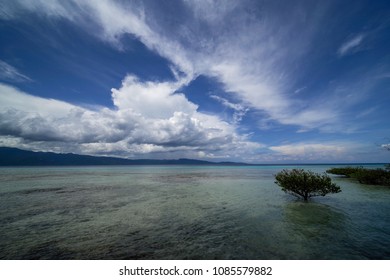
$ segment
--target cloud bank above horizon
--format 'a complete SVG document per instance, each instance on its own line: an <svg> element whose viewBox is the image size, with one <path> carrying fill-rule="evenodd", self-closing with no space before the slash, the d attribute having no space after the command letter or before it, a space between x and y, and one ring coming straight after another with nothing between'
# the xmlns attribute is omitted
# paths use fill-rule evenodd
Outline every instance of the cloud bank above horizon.
<svg viewBox="0 0 390 280"><path fill-rule="evenodd" d="M26 22L40 30L43 21L49 24L43 37L51 44L52 58L76 65L77 53L70 51L52 36L57 27L65 23L80 29L97 44L108 45L112 52L121 55L140 56L134 42L142 43L140 47L165 60L157 62L167 69L162 76L147 73L142 77L134 73L147 66L141 61L128 67L120 78L115 67L102 67L101 72L114 73L121 81L121 85L107 83L111 103L99 104L88 102L67 101L68 95L54 94L57 88L49 88L53 93L40 96L39 88L34 88L35 84L46 83L34 77L33 69L20 64L22 52L0 58L0 145L51 151L111 155L134 158L176 158L180 157L239 160L251 162L276 162L285 161L329 162L384 161L390 157L378 148L390 134L388 121L390 59L385 50L390 44L390 38L383 38L390 25L384 9L373 10L371 16L363 17L366 1L359 1L352 11L336 2L288 1L180 1L164 4L154 1L91 1L87 0L57 1L20 1L3 4L0 20L9 25ZM217 84L216 88L195 88L196 93L188 94L203 76ZM87 65L78 65L72 69L78 75L89 70ZM36 39L30 39L39 46L44 43ZM103 79L94 77L90 80L102 83ZM72 57L68 62L63 59L67 56ZM378 22L378 14L384 20Z"/></svg>

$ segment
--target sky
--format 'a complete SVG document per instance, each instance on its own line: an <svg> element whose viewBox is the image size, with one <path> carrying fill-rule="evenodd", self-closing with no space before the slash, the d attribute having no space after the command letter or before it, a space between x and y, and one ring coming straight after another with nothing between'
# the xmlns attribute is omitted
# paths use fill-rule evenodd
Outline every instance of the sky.
<svg viewBox="0 0 390 280"><path fill-rule="evenodd" d="M144 1L74 0L0 0L0 146L21 148L25 150L121 157L133 159L169 159L188 158L215 161L238 161L252 163L369 163L390 161L390 97L390 1L353 1L247 0L223 1L201 0Z"/></svg>

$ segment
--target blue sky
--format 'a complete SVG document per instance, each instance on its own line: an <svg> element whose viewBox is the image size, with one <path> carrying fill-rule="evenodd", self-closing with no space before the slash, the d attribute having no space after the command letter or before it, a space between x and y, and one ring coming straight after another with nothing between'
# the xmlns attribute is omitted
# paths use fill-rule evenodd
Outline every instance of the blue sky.
<svg viewBox="0 0 390 280"><path fill-rule="evenodd" d="M390 3L386 1L185 1L112 1L72 0L68 1L18 0L0 2L0 145L38 151L46 151L139 158L191 158L218 161L238 161L262 163L390 162L390 152L385 149L390 142Z"/></svg>

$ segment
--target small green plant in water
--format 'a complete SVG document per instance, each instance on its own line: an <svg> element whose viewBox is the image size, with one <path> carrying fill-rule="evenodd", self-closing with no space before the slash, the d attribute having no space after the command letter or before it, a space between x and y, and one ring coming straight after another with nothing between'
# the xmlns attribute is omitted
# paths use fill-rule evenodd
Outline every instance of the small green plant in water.
<svg viewBox="0 0 390 280"><path fill-rule="evenodd" d="M302 197L306 202L310 197L319 196L324 196L329 193L336 193L341 192L340 187L331 181L331 179L328 175L324 174L320 174L314 173L310 171L306 171L302 169L295 169L291 170L284 170L275 175L275 183L281 187L284 192L291 194L298 197Z"/></svg>

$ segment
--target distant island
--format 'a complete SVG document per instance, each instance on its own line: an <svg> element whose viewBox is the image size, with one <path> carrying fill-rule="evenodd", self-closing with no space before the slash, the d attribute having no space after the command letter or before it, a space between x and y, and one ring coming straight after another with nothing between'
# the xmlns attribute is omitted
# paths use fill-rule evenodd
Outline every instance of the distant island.
<svg viewBox="0 0 390 280"><path fill-rule="evenodd" d="M202 160L189 159L185 158L179 159L165 159L160 160L154 159L130 159L114 157L82 155L78 154L68 153L38 152L24 150L16 148L6 147L0 147L0 166L81 166L112 165L196 165L229 166L267 166L271 165L275 166L318 165L335 165L350 166L371 165L384 164L382 163L316 163L270 163L258 164L238 162L231 162L227 161L223 162L214 162Z"/></svg>
<svg viewBox="0 0 390 280"><path fill-rule="evenodd" d="M0 166L75 166L98 165L213 165L238 166L251 165L246 163L226 162L214 162L190 159L165 160L143 159L138 159L134 160L128 159L111 157L82 155L69 153L65 154L48 152L36 152L6 147L0 147Z"/></svg>

